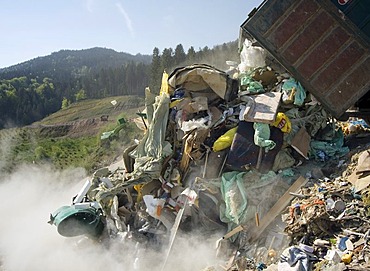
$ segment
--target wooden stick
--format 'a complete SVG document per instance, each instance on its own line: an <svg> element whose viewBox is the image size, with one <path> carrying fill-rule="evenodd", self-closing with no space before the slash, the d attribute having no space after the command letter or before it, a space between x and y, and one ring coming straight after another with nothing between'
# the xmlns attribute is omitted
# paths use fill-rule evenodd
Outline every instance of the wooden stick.
<svg viewBox="0 0 370 271"><path fill-rule="evenodd" d="M259 227L259 221L260 223L259 219L259 215L257 211L255 214L255 216L256 226Z"/></svg>
<svg viewBox="0 0 370 271"><path fill-rule="evenodd" d="M227 160L228 156L228 154L226 154L222 165L219 172L218 177L222 176L221 175Z"/></svg>
<svg viewBox="0 0 370 271"><path fill-rule="evenodd" d="M243 230L244 229L243 226L239 225L232 230L225 234L222 238L223 239L227 239L239 232Z"/></svg>
<svg viewBox="0 0 370 271"><path fill-rule="evenodd" d="M259 149L258 157L256 167L257 171L258 169L259 171L260 167L262 160L262 155L263 149L261 146Z"/></svg>

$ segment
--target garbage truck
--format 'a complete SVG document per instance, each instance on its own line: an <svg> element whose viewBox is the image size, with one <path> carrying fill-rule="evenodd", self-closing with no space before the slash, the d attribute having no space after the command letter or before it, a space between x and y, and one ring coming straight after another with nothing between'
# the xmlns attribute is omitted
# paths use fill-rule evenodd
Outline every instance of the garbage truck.
<svg viewBox="0 0 370 271"><path fill-rule="evenodd" d="M350 117L358 117L370 122L370 0L332 0L328 1L316 0L265 0L256 8L252 10L240 27L239 46L246 38L252 39L262 47L314 96L332 116L340 120L346 120Z"/></svg>

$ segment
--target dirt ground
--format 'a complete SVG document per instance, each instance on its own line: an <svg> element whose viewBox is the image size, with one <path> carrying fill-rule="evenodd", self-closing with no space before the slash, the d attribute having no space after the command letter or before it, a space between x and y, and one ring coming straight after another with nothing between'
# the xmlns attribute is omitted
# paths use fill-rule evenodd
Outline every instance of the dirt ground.
<svg viewBox="0 0 370 271"><path fill-rule="evenodd" d="M71 138L86 137L98 135L101 130L106 126L110 124L114 125L116 120L108 120L104 121L97 117L95 118L83 119L70 122L62 124L50 125L34 125L30 128L36 128L40 129L40 135L44 137L67 137Z"/></svg>

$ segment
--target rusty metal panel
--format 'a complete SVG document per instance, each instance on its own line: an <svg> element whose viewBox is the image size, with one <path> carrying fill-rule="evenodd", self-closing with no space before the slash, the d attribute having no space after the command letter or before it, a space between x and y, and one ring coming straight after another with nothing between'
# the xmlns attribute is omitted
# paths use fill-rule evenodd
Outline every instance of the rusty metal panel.
<svg viewBox="0 0 370 271"><path fill-rule="evenodd" d="M356 101L364 95L360 90L364 90L366 92L369 88L369 77L370 57L368 54L367 58L360 62L361 64L357 66L352 71L345 79L341 81L339 85L335 86L331 91L327 100L331 101L330 105L336 107L341 107L344 103L344 107L348 106L348 107L352 105L352 100Z"/></svg>
<svg viewBox="0 0 370 271"><path fill-rule="evenodd" d="M296 1L297 0L286 0L281 2L279 5L269 5L269 3L265 3L263 6L263 16L256 16L251 23L252 27L256 30L254 32L258 33L263 34L270 29L272 25L276 22L285 11L293 6Z"/></svg>
<svg viewBox="0 0 370 271"><path fill-rule="evenodd" d="M320 73L320 69L327 70L325 66L327 62L337 57L338 52L343 45L349 40L349 35L343 32L341 28L336 28L331 31L329 35L325 38L312 49L306 57L302 57L302 62L297 68L298 72L307 80L310 80L316 73Z"/></svg>
<svg viewBox="0 0 370 271"><path fill-rule="evenodd" d="M314 44L312 41L316 41L320 39L324 34L333 24L333 19L329 16L328 16L323 12L319 12L316 16L311 23L310 27L306 27L299 36L297 36L291 44L282 52L282 56L290 63L296 63L300 57L308 51L310 47ZM316 27L317 31L312 31L311 28L313 24Z"/></svg>
<svg viewBox="0 0 370 271"><path fill-rule="evenodd" d="M334 84L343 78L347 81L352 81L357 78L351 78L348 73L360 58L365 54L365 50L356 42L353 42L345 48L342 52L338 53L335 58L332 58L332 61L321 72L316 75L316 78L311 81L312 86L316 89L320 91L330 90Z"/></svg>
<svg viewBox="0 0 370 271"><path fill-rule="evenodd" d="M274 31L269 31L265 37L268 38L271 43L278 48L282 47L286 43L292 38L295 38L297 32L298 32L302 29L302 25L306 24L307 20L308 20L317 13L318 6L315 2L311 1L306 1L293 8L293 10L279 19L272 27L275 27L276 23L280 23Z"/></svg>
<svg viewBox="0 0 370 271"><path fill-rule="evenodd" d="M242 24L241 28L252 36L268 51L311 93L320 101L333 116L339 117L370 89L369 48L369 43L356 34L357 30L349 20L344 21L333 4L329 2L316 0L289 0L285 1L277 0L267 0L262 4L254 15L249 18Z"/></svg>

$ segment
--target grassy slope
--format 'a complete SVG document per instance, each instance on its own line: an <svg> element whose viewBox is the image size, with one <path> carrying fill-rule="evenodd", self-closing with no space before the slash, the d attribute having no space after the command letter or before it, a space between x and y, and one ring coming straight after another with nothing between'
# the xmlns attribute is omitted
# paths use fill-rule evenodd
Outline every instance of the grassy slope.
<svg viewBox="0 0 370 271"><path fill-rule="evenodd" d="M130 113L137 112L139 106L143 106L143 99L139 97L135 96L120 96L116 97L110 97L102 99L87 100L81 101L77 103L71 104L67 109L61 110L45 118L41 121L34 124L45 124L43 125L62 123L69 122L81 119L96 118L96 117L100 118L101 115L107 114L111 116L116 117L124 111ZM110 102L114 100L118 103L114 105Z"/></svg>
<svg viewBox="0 0 370 271"><path fill-rule="evenodd" d="M83 167L90 171L109 164L117 157L121 155L123 149L131 144L132 139L142 137L142 131L138 129L133 122L127 122L117 138L111 141L101 142L100 137L103 132L113 130L118 124L118 119L124 117L127 121L137 117L136 113L143 108L143 99L135 96L120 96L96 100L87 100L76 103L65 109L59 111L38 122L26 127L6 129L0 130L0 154L3 158L0 164L0 171L10 171L17 165L24 162L40 164L45 163L51 163L57 168L61 169L78 166ZM101 121L101 115L108 115L108 121ZM112 105L111 100L116 100L118 104Z"/></svg>

